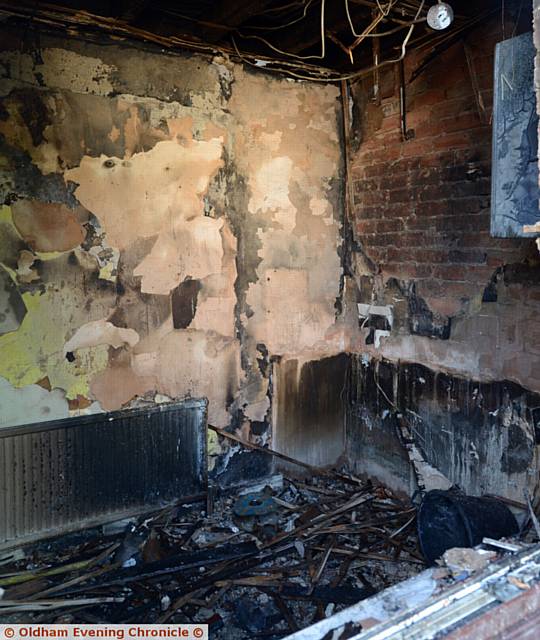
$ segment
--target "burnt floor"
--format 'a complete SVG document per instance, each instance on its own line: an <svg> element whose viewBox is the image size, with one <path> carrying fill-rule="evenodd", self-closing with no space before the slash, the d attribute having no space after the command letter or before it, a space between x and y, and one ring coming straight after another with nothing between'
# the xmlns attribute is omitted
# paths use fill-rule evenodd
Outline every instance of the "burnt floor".
<svg viewBox="0 0 540 640"><path fill-rule="evenodd" d="M416 532L416 507L382 487L335 475L302 482L276 475L265 484L232 494L219 495L212 502L168 507L147 516L90 529L5 554L0 567L0 585L5 591L3 600L14 603L4 609L0 621L14 623L183 623L209 623L211 638L280 638L351 605L421 571L425 566L418 548Z"/></svg>

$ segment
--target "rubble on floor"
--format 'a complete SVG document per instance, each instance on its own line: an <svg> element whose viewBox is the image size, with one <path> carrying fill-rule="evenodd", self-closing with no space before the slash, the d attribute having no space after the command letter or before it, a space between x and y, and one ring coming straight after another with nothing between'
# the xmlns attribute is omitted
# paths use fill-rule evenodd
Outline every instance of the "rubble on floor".
<svg viewBox="0 0 540 640"><path fill-rule="evenodd" d="M176 505L141 519L115 523L42 543L0 557L0 587L5 591L0 601L0 623L111 623L144 622L209 623L211 638L280 638L329 616L423 570L416 532L416 506L397 497L385 488L337 474L314 477L305 482L276 476L253 492L253 488L199 503Z"/></svg>
<svg viewBox="0 0 540 640"><path fill-rule="evenodd" d="M286 640L397 640L412 639L437 640L443 637L447 640L476 640L480 638L536 638L540 612L540 546L536 544L502 542L487 539L471 552L485 556L483 546L498 549L485 568L466 566L459 576L453 577L441 558L441 566L427 569L418 574L309 627L290 635Z"/></svg>
<svg viewBox="0 0 540 640"><path fill-rule="evenodd" d="M462 548L456 547L446 551L439 562L444 563L454 577L467 576L484 569L495 559L497 554L495 552L483 549Z"/></svg>

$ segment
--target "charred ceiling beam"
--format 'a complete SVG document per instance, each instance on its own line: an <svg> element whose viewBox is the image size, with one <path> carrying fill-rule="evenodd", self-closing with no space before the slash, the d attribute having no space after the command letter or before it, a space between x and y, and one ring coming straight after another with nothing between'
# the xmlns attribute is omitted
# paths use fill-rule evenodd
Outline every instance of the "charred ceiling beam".
<svg viewBox="0 0 540 640"><path fill-rule="evenodd" d="M142 14L146 7L150 4L150 0L130 0L129 3L125 2L121 4L123 4L123 9L119 17L123 21L129 23L133 22Z"/></svg>
<svg viewBox="0 0 540 640"><path fill-rule="evenodd" d="M204 27L202 34L202 39L212 43L217 42L222 39L230 31L242 25L245 21L262 13L274 3L274 0L258 0L251 2L247 2L244 0L219 0L216 4L214 9L206 18L207 26ZM214 23L215 26L209 26L208 23Z"/></svg>
<svg viewBox="0 0 540 640"><path fill-rule="evenodd" d="M355 31L360 34L371 27L373 33L377 30L397 32L410 24L410 20L418 9L417 0L405 1L386 15L381 15L381 3L369 0L348 0L351 19ZM321 41L320 14L319 10L312 10L305 20L297 24L295 30L289 30L276 46L282 50L292 54L298 54L318 45ZM327 6L325 21L325 29L326 37L342 49L348 59L352 50L362 42L366 45L366 37L354 38L350 23L343 4L339 4ZM396 45L399 39L391 38L380 38L379 44L380 52L384 49L389 50ZM359 56L363 59L367 59L369 53L363 51ZM377 20L380 24L373 29L373 20ZM356 54L354 62L358 62Z"/></svg>
<svg viewBox="0 0 540 640"><path fill-rule="evenodd" d="M284 51L295 54L302 52L321 43L321 23L320 6L316 6L310 10L305 19L295 24L294 29L288 29L285 35L275 45ZM339 37L339 33L344 35L338 39L345 45L348 45L353 36L352 36L348 19L342 4L337 5L327 2L325 16L325 32L327 37L331 34L335 37ZM349 9L357 29L369 25L371 13L369 9L351 5Z"/></svg>
<svg viewBox="0 0 540 640"><path fill-rule="evenodd" d="M292 53L298 53L307 49L321 41L320 10L320 6L311 8L305 19L296 24L291 29L287 29L286 33L279 40L278 47L283 50ZM325 18L325 26L335 31L333 24L330 23L327 11Z"/></svg>

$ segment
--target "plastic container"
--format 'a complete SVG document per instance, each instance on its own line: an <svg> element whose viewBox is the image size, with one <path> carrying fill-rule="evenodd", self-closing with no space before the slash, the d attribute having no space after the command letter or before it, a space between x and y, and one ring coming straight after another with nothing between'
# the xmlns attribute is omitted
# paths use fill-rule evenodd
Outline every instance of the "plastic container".
<svg viewBox="0 0 540 640"><path fill-rule="evenodd" d="M517 534L519 530L515 517L505 504L494 498L468 496L455 491L432 490L426 493L419 508L417 522L420 547L428 563L432 564L447 550L454 547L473 547L481 543L484 536L496 539Z"/></svg>

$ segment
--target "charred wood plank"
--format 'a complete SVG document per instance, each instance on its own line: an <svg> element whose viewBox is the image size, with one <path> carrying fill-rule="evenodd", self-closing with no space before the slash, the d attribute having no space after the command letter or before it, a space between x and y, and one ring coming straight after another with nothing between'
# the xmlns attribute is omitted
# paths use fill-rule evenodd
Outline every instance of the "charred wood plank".
<svg viewBox="0 0 540 640"><path fill-rule="evenodd" d="M218 42L229 32L238 27L248 19L256 16L260 14L273 4L273 0L256 0L252 2L246 2L242 0L220 0L216 5L213 12L206 19L206 25L202 31L202 39L212 43ZM214 23L216 26L211 26L207 23Z"/></svg>
<svg viewBox="0 0 540 640"><path fill-rule="evenodd" d="M330 603L348 605L354 604L376 593L374 588L366 586L362 588L356 588L349 586L340 587L318 586L311 592L311 588L293 584L284 584L278 592L283 598L295 600L319 601L326 604Z"/></svg>

